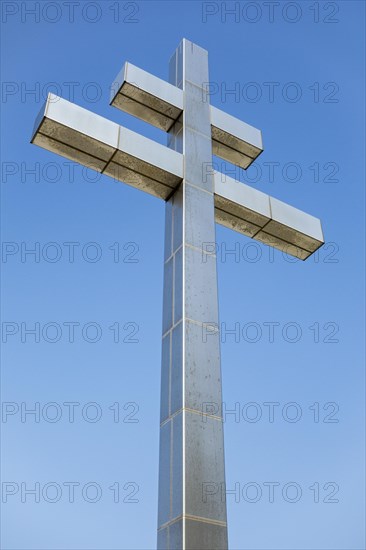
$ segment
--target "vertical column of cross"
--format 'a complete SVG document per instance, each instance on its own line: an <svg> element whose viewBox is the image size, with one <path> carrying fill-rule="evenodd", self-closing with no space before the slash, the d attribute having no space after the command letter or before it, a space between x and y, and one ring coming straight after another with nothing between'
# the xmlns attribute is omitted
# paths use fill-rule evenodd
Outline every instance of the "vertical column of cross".
<svg viewBox="0 0 366 550"><path fill-rule="evenodd" d="M184 39L170 61L170 82L182 88L185 96L183 116L170 131L168 145L184 154L184 179L180 187L166 204L166 216L161 401L158 538L158 549L185 549L215 550L227 548L223 428L221 416L205 414L213 402L219 408L222 402L219 334L211 335L208 340L203 337L206 324L218 323L216 255L202 254L203 244L215 240L213 180L211 176L203 176L202 166L212 161L211 131L209 105L203 83L208 82L208 52Z"/></svg>

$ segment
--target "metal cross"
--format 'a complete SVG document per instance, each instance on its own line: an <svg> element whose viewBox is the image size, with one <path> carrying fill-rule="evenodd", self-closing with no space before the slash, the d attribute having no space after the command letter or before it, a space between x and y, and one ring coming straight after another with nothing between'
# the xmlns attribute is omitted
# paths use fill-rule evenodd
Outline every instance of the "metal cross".
<svg viewBox="0 0 366 550"><path fill-rule="evenodd" d="M165 200L166 205L161 389L158 536L158 549L215 550L228 548L226 506L222 493L212 488L225 486L224 449L222 416L206 413L205 403L222 403L219 331L207 342L202 339L203 326L218 326L216 255L206 244L215 242L215 222L225 226L304 260L324 243L320 220L211 169L213 154L246 169L263 150L260 131L210 105L207 84L209 80L207 52L184 38L170 60L168 83L128 63L124 65L112 88L111 105L136 116L168 132L168 148L50 93L37 121L31 142Z"/></svg>

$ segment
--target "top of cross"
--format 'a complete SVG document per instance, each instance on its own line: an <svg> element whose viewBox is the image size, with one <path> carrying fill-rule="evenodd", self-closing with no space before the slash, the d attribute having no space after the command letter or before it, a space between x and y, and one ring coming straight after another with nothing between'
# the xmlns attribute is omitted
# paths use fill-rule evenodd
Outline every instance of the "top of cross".
<svg viewBox="0 0 366 550"><path fill-rule="evenodd" d="M50 94L36 121L32 142L165 200L169 198L184 178L183 162L184 152L179 143L170 136L170 149L104 118L54 95ZM215 171L214 175L215 215L216 222L304 260L324 243L320 220L266 194ZM110 104L155 126L168 132L178 123L184 124L184 89L164 81L129 63L125 64L113 83ZM212 149L213 154L244 169L248 168L263 150L261 131L214 107L210 106ZM213 166L202 166L202 179L213 173ZM202 93L202 102L208 102L208 93ZM209 83L202 80L202 91ZM197 47L184 39L182 43Z"/></svg>

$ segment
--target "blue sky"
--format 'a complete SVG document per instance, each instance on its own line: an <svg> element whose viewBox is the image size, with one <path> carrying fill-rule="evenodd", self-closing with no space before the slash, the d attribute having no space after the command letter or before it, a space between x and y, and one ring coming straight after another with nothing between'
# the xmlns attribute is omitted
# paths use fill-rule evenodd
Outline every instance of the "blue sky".
<svg viewBox="0 0 366 550"><path fill-rule="evenodd" d="M2 2L2 267L3 277L2 314L3 342L2 365L2 487L3 491L2 548L9 550L153 549L156 543L164 205L157 199L92 172L29 144L33 123L48 90L164 144L165 134L109 106L109 87L125 60L167 80L169 57L184 36L208 50L213 104L262 130L265 150L253 168L237 174L238 178L321 219L327 244L306 262L295 261L237 234L217 226L219 294L224 402L227 411L225 426L226 488L237 492L228 496L229 545L231 550L360 550L364 548L364 300L364 4L360 2L148 2L78 2L71 5L64 2ZM224 332L236 327L237 338Z"/></svg>

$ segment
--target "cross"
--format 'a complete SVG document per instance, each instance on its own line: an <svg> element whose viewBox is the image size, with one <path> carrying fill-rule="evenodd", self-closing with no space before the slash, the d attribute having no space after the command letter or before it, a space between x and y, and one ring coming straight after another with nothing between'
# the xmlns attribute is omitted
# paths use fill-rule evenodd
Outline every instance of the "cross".
<svg viewBox="0 0 366 550"><path fill-rule="evenodd" d="M218 330L206 343L202 337L204 326L218 326L217 271L215 249L206 246L215 242L215 222L304 260L324 243L320 220L289 205L211 169L213 154L242 168L247 169L263 150L261 132L209 104L208 52L184 38L169 61L169 83L126 62L112 86L111 105L168 132L168 148L162 145L50 93L36 121L32 139L33 143L160 198L166 202L160 422L158 531L158 549L220 550L228 549L226 503L221 490L225 485L223 426L221 414L210 414L205 407L209 403L222 404L220 349Z"/></svg>

